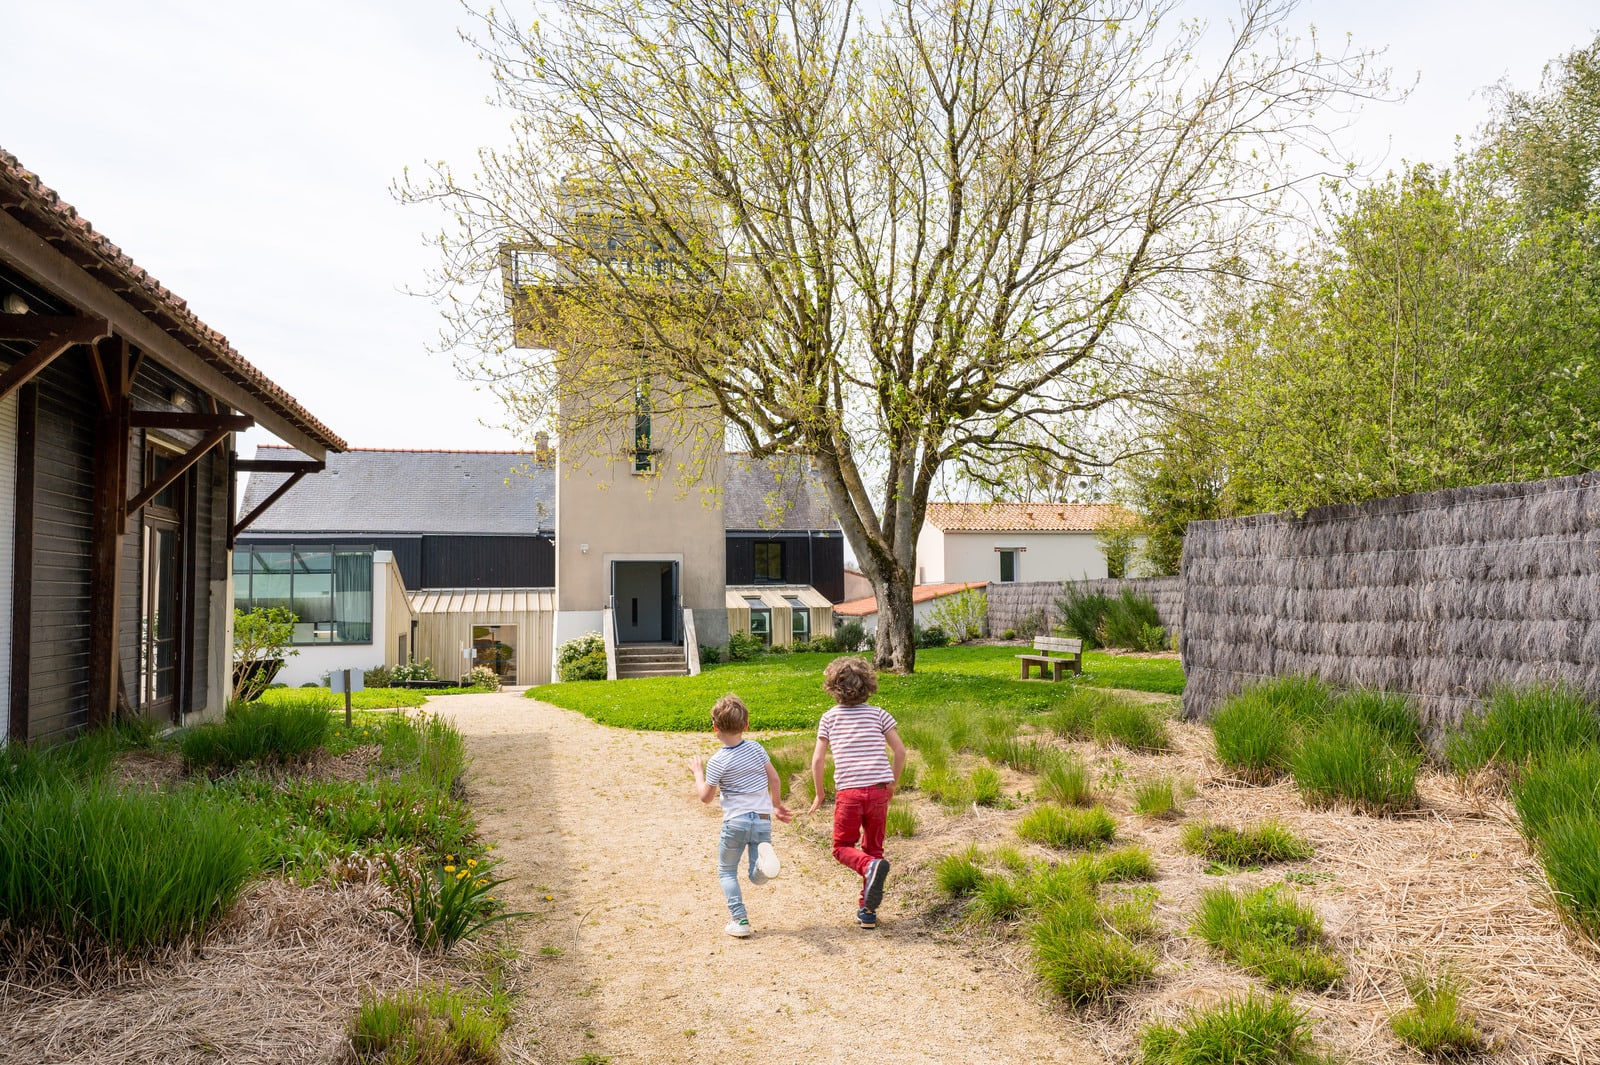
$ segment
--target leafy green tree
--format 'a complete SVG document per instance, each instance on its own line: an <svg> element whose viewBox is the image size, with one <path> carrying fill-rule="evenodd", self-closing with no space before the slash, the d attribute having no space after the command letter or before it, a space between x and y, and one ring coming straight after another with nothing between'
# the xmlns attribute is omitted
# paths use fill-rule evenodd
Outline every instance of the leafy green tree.
<svg viewBox="0 0 1600 1065"><path fill-rule="evenodd" d="M275 671L267 672L266 664L297 655L299 651L291 646L298 617L287 609L279 607L265 607L246 612L235 608L233 626L234 701L250 701L258 697L270 682Z"/></svg>

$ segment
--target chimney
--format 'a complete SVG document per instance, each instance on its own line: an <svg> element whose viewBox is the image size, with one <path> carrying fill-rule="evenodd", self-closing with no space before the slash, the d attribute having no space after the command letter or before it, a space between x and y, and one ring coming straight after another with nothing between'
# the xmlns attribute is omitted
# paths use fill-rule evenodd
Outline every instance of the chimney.
<svg viewBox="0 0 1600 1065"><path fill-rule="evenodd" d="M546 463L550 460L551 454L549 444L549 436L547 432L541 431L536 434L535 441L535 452L534 456L537 463Z"/></svg>

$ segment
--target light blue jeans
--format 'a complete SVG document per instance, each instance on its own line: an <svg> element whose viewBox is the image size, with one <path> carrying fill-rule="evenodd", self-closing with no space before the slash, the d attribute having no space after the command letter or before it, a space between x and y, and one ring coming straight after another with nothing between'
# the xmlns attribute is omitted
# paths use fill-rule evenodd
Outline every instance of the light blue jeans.
<svg viewBox="0 0 1600 1065"><path fill-rule="evenodd" d="M732 917L736 922L747 919L738 878L738 870L741 854L748 854L747 875L753 884L766 883L756 869L758 844L771 841L772 825L771 819L754 813L746 813L725 819L722 823L718 857L719 878Z"/></svg>

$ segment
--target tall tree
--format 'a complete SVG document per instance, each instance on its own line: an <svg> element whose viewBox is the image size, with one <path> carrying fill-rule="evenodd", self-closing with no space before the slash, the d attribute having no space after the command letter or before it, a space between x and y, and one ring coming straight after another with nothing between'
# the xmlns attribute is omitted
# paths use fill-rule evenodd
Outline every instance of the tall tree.
<svg viewBox="0 0 1600 1065"><path fill-rule="evenodd" d="M1284 33L1294 0L1247 0L1222 41L1174 18L1169 0L891 0L870 18L847 0L552 0L548 25L489 12L475 43L492 64L501 101L517 115L517 142L507 152L484 152L470 179L440 165L405 194L448 201L459 224L443 237L454 342L478 352L464 360L525 424L553 423L565 442L613 426L645 377L655 411L713 412L751 452L810 454L880 607L878 665L905 672L914 666L911 599L916 545L931 487L942 468L1001 491L1022 470L1034 481L1105 461L1098 434L1115 409L1161 392L1165 342L1197 276L1236 269L1287 185L1281 162L1290 143L1314 140L1338 98L1369 90L1365 54L1329 55ZM524 346L511 343L501 281L511 284Z"/></svg>

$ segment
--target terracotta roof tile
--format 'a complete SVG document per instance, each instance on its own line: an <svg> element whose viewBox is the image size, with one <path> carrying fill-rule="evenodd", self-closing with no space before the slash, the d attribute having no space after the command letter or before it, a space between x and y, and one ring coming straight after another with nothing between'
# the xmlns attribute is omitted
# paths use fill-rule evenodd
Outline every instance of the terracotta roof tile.
<svg viewBox="0 0 1600 1065"><path fill-rule="evenodd" d="M971 589L981 589L987 587L987 581L973 583L953 583L918 585L913 587L913 605L918 604ZM838 615L859 617L876 613L878 609L876 598L871 596L836 604L833 612Z"/></svg>
<svg viewBox="0 0 1600 1065"><path fill-rule="evenodd" d="M0 199L9 213L28 212L62 239L51 243L82 265L87 261L120 277L127 285L121 296L142 312L170 318L184 345L256 396L286 420L332 451L343 451L347 445L284 390L238 353L221 333L206 325L188 309L187 303L165 287L103 235L33 173L24 168L15 156L0 148ZM62 245L70 244L75 255Z"/></svg>
<svg viewBox="0 0 1600 1065"><path fill-rule="evenodd" d="M927 505L926 524L947 532L987 531L994 532L1090 532L1133 518L1131 512L1116 504L1028 503L965 503L931 502Z"/></svg>

